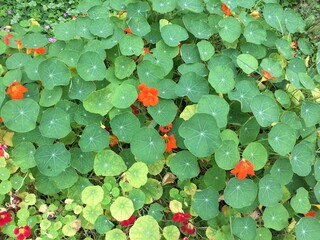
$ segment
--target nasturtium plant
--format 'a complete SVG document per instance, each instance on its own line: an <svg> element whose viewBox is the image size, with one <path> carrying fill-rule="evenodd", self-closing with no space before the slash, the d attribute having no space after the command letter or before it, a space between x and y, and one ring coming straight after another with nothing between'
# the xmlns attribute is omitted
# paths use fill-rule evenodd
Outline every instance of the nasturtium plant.
<svg viewBox="0 0 320 240"><path fill-rule="evenodd" d="M1 6L0 16L6 23L0 26L0 225L3 238L36 239L80 239L133 240L222 239L261 240L280 239L315 240L319 237L320 169L319 151L320 105L320 53L316 21L320 7L314 0L307 5L296 1L256 0L72 0L59 3L39 1L8 1ZM58 17L53 24L51 15Z"/></svg>

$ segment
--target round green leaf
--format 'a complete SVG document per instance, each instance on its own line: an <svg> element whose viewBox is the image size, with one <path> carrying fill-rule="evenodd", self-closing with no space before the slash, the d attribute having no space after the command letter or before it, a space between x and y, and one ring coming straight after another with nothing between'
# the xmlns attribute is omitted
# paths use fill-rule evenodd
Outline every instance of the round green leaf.
<svg viewBox="0 0 320 240"><path fill-rule="evenodd" d="M168 226L165 226L163 229L163 235L166 240L173 240L178 239L180 235L180 231L179 230L176 226L172 225Z"/></svg>
<svg viewBox="0 0 320 240"><path fill-rule="evenodd" d="M232 178L229 182L224 191L224 199L227 204L234 208L241 208L249 206L254 202L257 196L258 189L256 185L252 180L248 179L240 180L236 178Z"/></svg>
<svg viewBox="0 0 320 240"><path fill-rule="evenodd" d="M138 96L138 94L135 87L133 85L127 84L123 83L125 84L122 84L116 88L114 93L113 94L111 102L116 108L124 109L130 107L136 100Z"/></svg>
<svg viewBox="0 0 320 240"><path fill-rule="evenodd" d="M242 240L255 240L256 234L256 222L249 216L245 216L247 217L239 218L235 218L232 224L232 231L234 235L238 237Z"/></svg>
<svg viewBox="0 0 320 240"><path fill-rule="evenodd" d="M138 36L142 37L146 35L151 31L151 27L148 22L146 18L142 16L134 16L133 18L132 16L128 22L128 25L132 32L134 34Z"/></svg>
<svg viewBox="0 0 320 240"><path fill-rule="evenodd" d="M276 46L280 54L284 56L287 59L291 59L293 58L295 53L294 52L289 41L288 41L284 39L278 39L276 42Z"/></svg>
<svg viewBox="0 0 320 240"><path fill-rule="evenodd" d="M210 71L208 80L211 85L216 91L218 93L227 93L234 88L235 84L234 78L234 74L231 68L224 66L220 65L222 66L217 66L215 67Z"/></svg>
<svg viewBox="0 0 320 240"><path fill-rule="evenodd" d="M267 151L264 146L260 143L256 142L252 142L247 146L243 152L242 157L250 161L254 166L254 170L259 170L263 168L266 163L268 159L268 155Z"/></svg>
<svg viewBox="0 0 320 240"><path fill-rule="evenodd" d="M69 21L69 22L57 24L54 29L54 34L57 39L57 40L61 40L66 41L70 40L74 38L76 34L75 29L75 22L73 21Z"/></svg>
<svg viewBox="0 0 320 240"><path fill-rule="evenodd" d="M163 190L160 182L155 179L151 178L150 177L147 181L147 183L140 188L145 194L146 199L145 200L145 204L149 204L161 198L162 194L163 194Z"/></svg>
<svg viewBox="0 0 320 240"><path fill-rule="evenodd" d="M222 145L216 150L215 155L215 160L217 164L220 168L225 170L229 170L233 169L238 162L239 162L240 156L237 144L233 141L229 140L224 140L226 141L222 141Z"/></svg>
<svg viewBox="0 0 320 240"><path fill-rule="evenodd" d="M57 59L51 58L40 63L39 66L38 70L40 78L43 83L44 87L48 89L52 89L56 86L63 85L68 85L71 77L71 74L67 66L61 61Z"/></svg>
<svg viewBox="0 0 320 240"><path fill-rule="evenodd" d="M247 41L248 42L260 45L261 44L265 41L266 41L267 34L266 31L262 25L262 24L257 21L250 21L246 27L245 26L244 32L243 34Z"/></svg>
<svg viewBox="0 0 320 240"><path fill-rule="evenodd" d="M56 107L52 108L50 108L43 112L40 123L39 128L42 135L49 138L62 138L66 136L70 133L71 129L70 124L70 119L69 114L60 108Z"/></svg>
<svg viewBox="0 0 320 240"><path fill-rule="evenodd" d="M126 170L127 168L121 156L120 156L111 150L102 150L95 156L94 163L94 172L99 176L116 176L120 174Z"/></svg>
<svg viewBox="0 0 320 240"><path fill-rule="evenodd" d="M51 90L47 89L43 89L41 93L41 97L39 103L39 105L45 107L49 107L55 105L60 99L62 95L62 88L60 87L56 87Z"/></svg>
<svg viewBox="0 0 320 240"><path fill-rule="evenodd" d="M156 87L158 90L158 96L164 99L175 99L177 96L175 92L176 84L173 80L169 79L164 79L160 81Z"/></svg>
<svg viewBox="0 0 320 240"><path fill-rule="evenodd" d="M315 218L311 218L309 217L307 218L301 218L297 224L296 223L295 229L297 240L313 240L318 238L320 233L320 225L319 221Z"/></svg>
<svg viewBox="0 0 320 240"><path fill-rule="evenodd" d="M271 176L273 175L265 175L264 177L260 179L259 184L259 188L258 197L260 204L264 205L265 206L271 206L277 203L281 200L282 196L282 192L281 185Z"/></svg>
<svg viewBox="0 0 320 240"><path fill-rule="evenodd" d="M135 135L132 141L131 142L131 150L134 155L141 161L145 163L153 163L159 160L164 152L166 148L166 146L164 140L163 140L155 129L143 127L138 130Z"/></svg>
<svg viewBox="0 0 320 240"><path fill-rule="evenodd" d="M120 56L116 58L114 63L115 65L115 76L120 79L123 79L130 76L132 74L136 67L136 65L135 63L131 58L123 56Z"/></svg>
<svg viewBox="0 0 320 240"><path fill-rule="evenodd" d="M177 2L176 0L152 0L152 9L157 12L161 13L161 14L173 11L176 8Z"/></svg>
<svg viewBox="0 0 320 240"><path fill-rule="evenodd" d="M310 204L308 191L305 188L301 187L298 189L297 190L296 195L292 197L290 202L291 206L296 213L300 213L305 214L311 209L311 204Z"/></svg>
<svg viewBox="0 0 320 240"><path fill-rule="evenodd" d="M102 38L106 38L112 35L114 31L114 25L110 18L100 18L102 19L98 19L94 20L90 26L90 31L92 34ZM101 9L104 9L100 7L98 7Z"/></svg>
<svg viewBox="0 0 320 240"><path fill-rule="evenodd" d="M162 126L165 126L172 122L173 122L177 113L177 107L172 100L160 99L157 105L155 106L149 106L148 108L148 112L151 116L156 122L157 123Z"/></svg>
<svg viewBox="0 0 320 240"><path fill-rule="evenodd" d="M78 61L80 57L80 52L72 50L65 50L65 49L59 53L58 58L62 61L67 65L72 67L76 67Z"/></svg>
<svg viewBox="0 0 320 240"><path fill-rule="evenodd" d="M267 23L267 24L281 32L284 33L285 29L284 13L283 9L281 5L277 3L267 3L264 8L263 10L263 14L264 18Z"/></svg>
<svg viewBox="0 0 320 240"><path fill-rule="evenodd" d="M126 174L127 178L127 179L132 186L136 188L139 188L147 182L147 180L148 168L146 164L142 162L136 162L129 168Z"/></svg>
<svg viewBox="0 0 320 240"><path fill-rule="evenodd" d="M132 34L128 34L121 38L120 42L119 40L120 53L126 56L130 56L134 55L138 56L143 53L144 44L143 39L142 41L141 37Z"/></svg>
<svg viewBox="0 0 320 240"><path fill-rule="evenodd" d="M122 240L127 240L126 234L121 230L117 228L113 229L112 230L107 232L105 236L105 240L113 239Z"/></svg>
<svg viewBox="0 0 320 240"><path fill-rule="evenodd" d="M296 145L295 145L292 151L291 156L291 161L290 161L292 168L293 172L300 176L307 176L311 171L311 166L313 165L315 158L315 152L313 148L306 142L303 141Z"/></svg>
<svg viewBox="0 0 320 240"><path fill-rule="evenodd" d="M250 143L251 142L255 141L257 137L260 130L260 125L259 125L254 117L251 117L246 123L241 126L240 131L239 139L241 144L245 145Z"/></svg>
<svg viewBox="0 0 320 240"><path fill-rule="evenodd" d="M0 193L1 195L5 195L9 193L11 191L12 187L12 185L10 181L8 180L4 180L6 181L1 181L0 186Z"/></svg>
<svg viewBox="0 0 320 240"><path fill-rule="evenodd" d="M193 115L190 119L182 123L179 129L179 134L185 139L184 143L188 149L191 153L198 157L206 157L210 155L221 145L220 132L215 120L211 115L200 113L196 113L198 114Z"/></svg>
<svg viewBox="0 0 320 240"><path fill-rule="evenodd" d="M214 190L219 191L224 189L226 184L226 172L222 169L218 167L213 167L209 169L208 169L205 174L203 179L206 186L208 187L212 187Z"/></svg>
<svg viewBox="0 0 320 240"><path fill-rule="evenodd" d="M130 199L123 197L120 196L111 204L110 209L111 214L117 221L121 221L129 219L132 215L134 211L134 209L132 201Z"/></svg>
<svg viewBox="0 0 320 240"><path fill-rule="evenodd" d="M155 85L165 76L164 71L161 66L157 65L157 64L152 62L148 60L143 60L137 67L137 71L139 79L141 83L145 83L148 87L149 85L151 86Z"/></svg>
<svg viewBox="0 0 320 240"><path fill-rule="evenodd" d="M254 97L260 93L257 87L255 82L253 81L252 81L243 80L236 83L235 90L229 92L228 95L231 100L236 100L240 102L241 104L241 111L244 112L251 112L251 110L250 105L253 98Z"/></svg>
<svg viewBox="0 0 320 240"><path fill-rule="evenodd" d="M109 132L104 129L98 124L94 124L86 126L82 133L81 137L79 141L79 145L82 151L85 152L89 152L91 151L98 152L106 147L108 147L109 143L109 136L110 138Z"/></svg>
<svg viewBox="0 0 320 240"><path fill-rule="evenodd" d="M197 108L197 112L200 113L206 113L212 115L215 119L219 128L223 128L226 127L228 114L229 112L229 104L222 98L216 95L203 95L198 102Z"/></svg>
<svg viewBox="0 0 320 240"><path fill-rule="evenodd" d="M215 52L215 48L214 47L209 41L203 40L199 42L198 41L197 45L199 53L200 53L200 57L202 61L207 61L213 56Z"/></svg>
<svg viewBox="0 0 320 240"><path fill-rule="evenodd" d="M28 65L29 61L31 61L31 57L28 55L24 53L13 53L8 59L7 57L6 63L6 67L9 69L14 69L21 68L27 65Z"/></svg>
<svg viewBox="0 0 320 240"><path fill-rule="evenodd" d="M80 148L72 148L70 149L71 157L71 166L81 173L84 174L88 173L89 172L93 169L94 156L93 153L89 152L82 152Z"/></svg>
<svg viewBox="0 0 320 240"><path fill-rule="evenodd" d="M272 240L272 234L270 230L266 228L262 227L260 227L256 229L256 236L255 240Z"/></svg>
<svg viewBox="0 0 320 240"><path fill-rule="evenodd" d="M114 225L110 220L109 221L105 215L100 215L95 222L94 227L96 231L100 234L104 234L110 231L114 226ZM120 240L121 239L117 237L116 239Z"/></svg>
<svg viewBox="0 0 320 240"><path fill-rule="evenodd" d="M273 149L275 151L281 155L285 155L292 151L293 148L295 144L296 140L294 132L294 131L295 130L288 125L283 123L279 123L273 127L272 128L268 135L268 141L270 145Z"/></svg>
<svg viewBox="0 0 320 240"><path fill-rule="evenodd" d="M121 141L130 143L135 134L139 129L140 127L140 123L138 118L133 114L129 112L125 112L118 115L117 115L110 121L110 125L113 132L118 138Z"/></svg>
<svg viewBox="0 0 320 240"><path fill-rule="evenodd" d="M0 171L0 180L3 181L9 179L10 175L10 173L8 169L6 168L2 168L1 166Z"/></svg>
<svg viewBox="0 0 320 240"><path fill-rule="evenodd" d="M206 220L208 220L216 217L219 213L219 201L218 203L219 194L217 191L211 188L207 188L207 189L195 192L191 205L192 209L199 215L201 219Z"/></svg>
<svg viewBox="0 0 320 240"><path fill-rule="evenodd" d="M278 101L280 105L281 104L282 107L286 108L286 109L290 107L291 103L291 100L288 94L284 91L280 89L277 89L274 93L275 96L277 101ZM282 116L281 117L282 119Z"/></svg>
<svg viewBox="0 0 320 240"><path fill-rule="evenodd" d="M38 33L32 33L25 35L22 39L22 43L25 48L38 48L44 46L48 43L48 39L45 36L45 35Z"/></svg>
<svg viewBox="0 0 320 240"><path fill-rule="evenodd" d="M30 169L36 166L36 163L34 159L35 148L33 144L30 142L21 142L13 148L13 159L14 163L24 170L25 169Z"/></svg>
<svg viewBox="0 0 320 240"><path fill-rule="evenodd" d="M199 62L200 60L200 55L196 45L194 44L183 44L180 49L180 51L181 57L184 62L188 64L193 63Z"/></svg>
<svg viewBox="0 0 320 240"><path fill-rule="evenodd" d="M317 125L320 121L320 105L317 103L305 101L303 101L301 107L301 116L303 119L306 126L306 127L310 127L315 125L316 123Z"/></svg>
<svg viewBox="0 0 320 240"><path fill-rule="evenodd" d="M240 37L242 29L241 28L240 22L236 19L232 17L226 17L228 18L224 18L218 22L220 28L219 33L219 34L223 41L225 41L231 43L235 41Z"/></svg>
<svg viewBox="0 0 320 240"><path fill-rule="evenodd" d="M257 70L258 66L258 61L252 55L248 54L239 54L237 58L237 63L240 68L247 74L249 74Z"/></svg>
<svg viewBox="0 0 320 240"><path fill-rule="evenodd" d="M71 167L69 167L64 170L57 176L53 177L53 179L56 184L57 188L62 189L67 189L73 186L77 181L79 176L78 175L75 169Z"/></svg>
<svg viewBox="0 0 320 240"><path fill-rule="evenodd" d="M89 30L91 26L94 22L94 21L87 17L77 17L75 21L75 29L76 35L82 37L82 38L91 39L93 38L93 36Z"/></svg>
<svg viewBox="0 0 320 240"><path fill-rule="evenodd" d="M35 156L35 161L39 170L43 175L48 176L56 176L58 175L68 167L70 163L71 155L69 151L68 152L63 143L56 143L52 145L47 145L39 146L35 153L34 158Z"/></svg>
<svg viewBox="0 0 320 240"><path fill-rule="evenodd" d="M102 202L104 197L104 192L101 186L88 186L82 191L81 196L81 202L87 205L91 205L95 206Z"/></svg>
<svg viewBox="0 0 320 240"><path fill-rule="evenodd" d="M256 95L252 100L250 106L253 113L256 118L257 121L261 127L267 127L273 123L278 121L280 113L279 112L279 108L274 100L270 97L266 95Z"/></svg>
<svg viewBox="0 0 320 240"><path fill-rule="evenodd" d="M129 234L130 239L133 240L149 239L150 240L158 240L160 237L159 226L156 220L151 216L146 215L146 216L139 217L134 224L130 229Z"/></svg>
<svg viewBox="0 0 320 240"><path fill-rule="evenodd" d="M75 77L73 78L72 78L68 94L69 98L74 99L78 99L82 101L91 93L96 90L96 88L95 83L82 80L80 77Z"/></svg>
<svg viewBox="0 0 320 240"><path fill-rule="evenodd" d="M77 71L79 75L83 80L88 81L100 81L104 79L106 75L106 68L105 64L101 58L100 57L98 53L90 51L89 51L87 52L86 52L81 55L77 64Z"/></svg>
<svg viewBox="0 0 320 240"><path fill-rule="evenodd" d="M88 221L89 223L94 224L96 220L97 220L99 216L103 214L103 209L100 204L96 205L86 205L83 209L83 215L84 219Z"/></svg>
<svg viewBox="0 0 320 240"><path fill-rule="evenodd" d="M280 63L280 62L270 58L264 58L261 62L260 66L261 64L262 69L266 70L274 77L280 77L282 74L282 67Z"/></svg>
<svg viewBox="0 0 320 240"><path fill-rule="evenodd" d="M263 213L262 218L264 222L264 227L273 229L279 231L285 228L289 225L288 221L289 217L289 214L285 207L281 204L280 203L276 203L276 204L272 206L266 207Z"/></svg>
<svg viewBox="0 0 320 240"><path fill-rule="evenodd" d="M188 151L184 150L179 152L172 157L170 161L170 169L174 175L175 174L180 180L190 179L199 175L200 170L197 162L197 158Z"/></svg>
<svg viewBox="0 0 320 240"><path fill-rule="evenodd" d="M22 133L31 131L31 130L35 129L38 116L40 108L38 104L34 100L30 99L25 99L21 100L10 100L6 102L3 106L1 110L1 114L4 123L9 129L13 131Z"/></svg>
<svg viewBox="0 0 320 240"><path fill-rule="evenodd" d="M111 102L113 91L114 90L112 86L108 85L108 86L102 89L100 89L91 93L87 96L83 102L84 109L88 111L88 112L100 114L102 116L106 115L112 108L113 106Z"/></svg>
<svg viewBox="0 0 320 240"><path fill-rule="evenodd" d="M281 157L276 160L276 161L272 166L270 173L274 180L275 180L282 185L287 185L291 180L293 176L292 168L289 159L285 157Z"/></svg>
<svg viewBox="0 0 320 240"><path fill-rule="evenodd" d="M130 191L128 196L131 200L133 203L135 211L141 209L144 205L146 197L144 192L142 190L138 189L134 189ZM131 182L130 183L131 185Z"/></svg>
<svg viewBox="0 0 320 240"><path fill-rule="evenodd" d="M181 42L188 39L189 36L186 30L182 27L176 24L168 24L170 25L166 25L161 28L161 36L166 44L171 47L176 47Z"/></svg>

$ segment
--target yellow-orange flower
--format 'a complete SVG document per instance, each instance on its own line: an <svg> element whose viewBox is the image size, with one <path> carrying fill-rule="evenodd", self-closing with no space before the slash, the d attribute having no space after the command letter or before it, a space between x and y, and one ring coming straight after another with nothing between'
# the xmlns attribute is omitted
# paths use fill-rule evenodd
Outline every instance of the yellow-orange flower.
<svg viewBox="0 0 320 240"><path fill-rule="evenodd" d="M248 174L249 175L253 176L255 175L254 170L254 166L249 160L243 159L239 161L236 166L231 172L231 174L237 175L237 178L241 180L246 178Z"/></svg>
<svg viewBox="0 0 320 240"><path fill-rule="evenodd" d="M17 44L18 45L18 49L19 51L23 48L22 41L20 40L14 40Z"/></svg>
<svg viewBox="0 0 320 240"><path fill-rule="evenodd" d="M140 91L139 95L138 96L138 101L142 102L142 103L145 107L149 106L153 106L157 105L159 101L158 96L158 90L155 88L149 88L144 84L140 84L138 87L138 88Z"/></svg>
<svg viewBox="0 0 320 240"><path fill-rule="evenodd" d="M269 80L275 80L276 78L271 75L268 71L263 69L262 71L264 75L265 78Z"/></svg>
<svg viewBox="0 0 320 240"><path fill-rule="evenodd" d="M6 93L10 95L12 100L19 99L23 99L23 93L27 92L28 90L27 88L20 84L20 82L16 82L16 81L12 83L8 88Z"/></svg>
<svg viewBox="0 0 320 240"><path fill-rule="evenodd" d="M225 3L222 3L222 4L221 8L225 15L228 16L232 16L232 15L231 11Z"/></svg>
<svg viewBox="0 0 320 240"><path fill-rule="evenodd" d="M164 136L160 136L165 140L166 146L166 150L164 151L169 152L171 152L173 148L174 149L177 148L176 141L174 134L173 134L169 136L168 136L165 134Z"/></svg>

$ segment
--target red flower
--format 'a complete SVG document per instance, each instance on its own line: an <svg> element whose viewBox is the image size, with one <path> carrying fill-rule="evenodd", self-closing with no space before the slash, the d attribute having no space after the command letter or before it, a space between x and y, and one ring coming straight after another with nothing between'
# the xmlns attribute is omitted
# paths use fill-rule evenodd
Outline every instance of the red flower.
<svg viewBox="0 0 320 240"><path fill-rule="evenodd" d="M143 56L148 53L152 53L151 52L149 48L144 48L144 50L142 54L141 55Z"/></svg>
<svg viewBox="0 0 320 240"><path fill-rule="evenodd" d="M189 222L187 223L186 221L181 228L181 230L185 233L189 234L190 235L194 234L196 230L193 224Z"/></svg>
<svg viewBox="0 0 320 240"><path fill-rule="evenodd" d="M165 141L166 145L166 152L171 152L173 148L174 149L177 148L175 136L174 138L174 134L173 134L169 136L165 135L160 137L162 137Z"/></svg>
<svg viewBox="0 0 320 240"><path fill-rule="evenodd" d="M315 213L316 215L315 211L310 211L303 216L308 217L315 217Z"/></svg>
<svg viewBox="0 0 320 240"><path fill-rule="evenodd" d="M159 127L160 132L165 133L165 134L169 133L172 128L172 123L167 124L169 125L164 126L160 126L160 129Z"/></svg>
<svg viewBox="0 0 320 240"><path fill-rule="evenodd" d="M155 88L149 88L144 84L140 84L138 87L140 91L139 95L138 96L138 101L142 102L145 107L149 106L153 106L157 105L159 100L158 97L158 90Z"/></svg>
<svg viewBox="0 0 320 240"><path fill-rule="evenodd" d="M133 115L134 114L135 115L139 114L139 112L138 108L134 105L133 104L130 106L132 110Z"/></svg>
<svg viewBox="0 0 320 240"><path fill-rule="evenodd" d="M23 227L15 228L14 230L14 234L17 235L17 239L19 240L23 240L31 235L30 227L29 226L25 226Z"/></svg>
<svg viewBox="0 0 320 240"><path fill-rule="evenodd" d="M291 45L292 49L297 49L297 41L293 41Z"/></svg>
<svg viewBox="0 0 320 240"><path fill-rule="evenodd" d="M112 147L116 146L117 145L119 141L116 135L112 134L110 136L110 141L109 145Z"/></svg>
<svg viewBox="0 0 320 240"><path fill-rule="evenodd" d="M242 159L231 172L231 174L233 174L237 175L237 178L241 180L246 178L248 174L249 175L253 176L255 175L254 170L254 165L249 161L245 159Z"/></svg>
<svg viewBox="0 0 320 240"><path fill-rule="evenodd" d="M221 8L225 15L228 16L232 16L232 14L230 10L226 4L224 3L223 2Z"/></svg>
<svg viewBox="0 0 320 240"><path fill-rule="evenodd" d="M5 45L9 45L10 38L14 35L12 34L6 34L8 35L4 36L4 42L7 44Z"/></svg>
<svg viewBox="0 0 320 240"><path fill-rule="evenodd" d="M136 218L133 214L129 219L121 221L120 224L122 226L128 226L132 224L136 221Z"/></svg>
<svg viewBox="0 0 320 240"><path fill-rule="evenodd" d="M124 31L128 34L132 34L132 32L130 28L123 28Z"/></svg>
<svg viewBox="0 0 320 240"><path fill-rule="evenodd" d="M189 213L177 212L178 213L174 213L173 216L172 220L175 222L179 222L186 223L187 221L187 219L191 218L191 215Z"/></svg>
<svg viewBox="0 0 320 240"><path fill-rule="evenodd" d="M12 83L8 88L6 93L10 95L12 100L19 99L23 99L23 93L27 92L28 90L27 88L20 84L21 83L16 81Z"/></svg>
<svg viewBox="0 0 320 240"><path fill-rule="evenodd" d="M269 72L263 69L262 71L264 75L264 76L266 79L275 80L276 78L272 76Z"/></svg>
<svg viewBox="0 0 320 240"><path fill-rule="evenodd" d="M9 213L5 211L1 211L3 212L0 212L0 226L3 226L8 223L11 222L12 218L12 215Z"/></svg>

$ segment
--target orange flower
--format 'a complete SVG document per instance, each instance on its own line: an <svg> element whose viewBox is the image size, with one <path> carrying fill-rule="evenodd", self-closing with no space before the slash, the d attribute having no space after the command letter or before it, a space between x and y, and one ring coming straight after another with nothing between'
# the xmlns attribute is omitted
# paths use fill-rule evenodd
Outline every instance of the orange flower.
<svg viewBox="0 0 320 240"><path fill-rule="evenodd" d="M265 78L271 80L275 80L276 78L272 76L269 72L263 69L262 71L264 75Z"/></svg>
<svg viewBox="0 0 320 240"><path fill-rule="evenodd" d="M141 55L143 56L148 53L152 53L151 52L149 48L144 48L144 50L142 54Z"/></svg>
<svg viewBox="0 0 320 240"><path fill-rule="evenodd" d="M159 127L160 132L165 133L165 134L169 133L172 128L172 123L169 124L165 126L160 126L160 129Z"/></svg>
<svg viewBox="0 0 320 240"><path fill-rule="evenodd" d="M316 213L315 211L310 211L307 213L303 215L306 217L315 217Z"/></svg>
<svg viewBox="0 0 320 240"><path fill-rule="evenodd" d="M225 15L228 16L232 16L232 15L231 11L225 3L222 3L222 4L221 8Z"/></svg>
<svg viewBox="0 0 320 240"><path fill-rule="evenodd" d="M20 84L21 83L16 81L12 83L8 88L6 93L10 95L12 100L19 99L23 99L23 93L27 92L28 90L27 88Z"/></svg>
<svg viewBox="0 0 320 240"><path fill-rule="evenodd" d="M140 91L139 95L138 96L138 101L142 102L145 107L149 106L153 106L157 105L159 100L158 97L158 89L154 88L149 88L144 84L140 84L138 87L138 88Z"/></svg>
<svg viewBox="0 0 320 240"><path fill-rule="evenodd" d="M35 50L35 48L27 48L26 51L27 54L30 54L34 52Z"/></svg>
<svg viewBox="0 0 320 240"><path fill-rule="evenodd" d="M46 53L46 48L42 47L38 47L40 48L36 48L34 51L34 56L35 56Z"/></svg>
<svg viewBox="0 0 320 240"><path fill-rule="evenodd" d="M110 134L110 141L109 145L112 147L116 146L117 145L119 141L116 135L112 134L111 136Z"/></svg>
<svg viewBox="0 0 320 240"><path fill-rule="evenodd" d="M2 117L0 117L0 123L4 122L3 121Z"/></svg>
<svg viewBox="0 0 320 240"><path fill-rule="evenodd" d="M128 34L132 34L132 32L130 28L123 28L124 31Z"/></svg>
<svg viewBox="0 0 320 240"><path fill-rule="evenodd" d="M18 49L19 51L23 48L22 41L20 40L14 40L17 44L18 45Z"/></svg>
<svg viewBox="0 0 320 240"><path fill-rule="evenodd" d="M291 45L292 50L293 49L297 49L297 41L293 41Z"/></svg>
<svg viewBox="0 0 320 240"><path fill-rule="evenodd" d="M4 42L7 44L5 45L9 45L10 38L14 35L12 34L6 34L8 35L4 36Z"/></svg>
<svg viewBox="0 0 320 240"><path fill-rule="evenodd" d="M176 140L174 136L174 134L173 134L169 136L168 136L165 134L164 136L160 136L165 140L166 146L166 150L164 151L169 152L173 151L171 150L177 148L176 144Z"/></svg>
<svg viewBox="0 0 320 240"><path fill-rule="evenodd" d="M249 161L245 159L241 159L239 163L238 162L236 166L231 172L231 174L237 175L237 178L241 180L246 178L248 174L249 175L253 176L255 175L254 170L254 165Z"/></svg>

